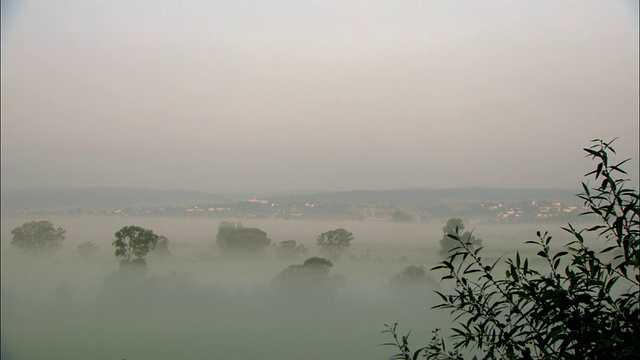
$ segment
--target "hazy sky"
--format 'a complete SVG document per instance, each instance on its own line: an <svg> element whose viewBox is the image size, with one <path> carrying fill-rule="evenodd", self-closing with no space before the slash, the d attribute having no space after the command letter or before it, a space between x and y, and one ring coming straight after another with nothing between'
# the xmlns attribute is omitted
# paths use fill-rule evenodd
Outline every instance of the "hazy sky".
<svg viewBox="0 0 640 360"><path fill-rule="evenodd" d="M577 187L591 165L581 150L591 139L620 137L616 147L623 156L638 158L639 35L637 1L432 1L426 0L286 1L2 1L2 185L3 189L105 186L192 189L214 192L261 192L295 190L387 189L413 187ZM639 175L634 160L633 179Z"/></svg>

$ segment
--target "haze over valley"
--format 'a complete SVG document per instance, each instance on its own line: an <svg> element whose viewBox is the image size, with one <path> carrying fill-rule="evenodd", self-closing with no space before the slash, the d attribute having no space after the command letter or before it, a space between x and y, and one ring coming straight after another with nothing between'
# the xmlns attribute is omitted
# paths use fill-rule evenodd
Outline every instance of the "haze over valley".
<svg viewBox="0 0 640 360"><path fill-rule="evenodd" d="M639 10L637 1L357 1L163 1L2 0L0 142L1 359L238 359L341 359L436 358L456 348L465 359L501 351L497 358L546 358L551 353L600 351L606 354L637 354L638 282L626 274L637 273L639 157ZM460 330L469 324L469 347L460 346ZM457 309L472 309L455 320ZM497 338L482 337L495 329Z"/></svg>
<svg viewBox="0 0 640 360"><path fill-rule="evenodd" d="M638 154L638 4L634 1L606 2L593 1L517 3L494 1L485 4L375 1L304 3L286 1L275 4L251 1L178 3L142 1L136 5L118 1L91 5L75 0L51 3L32 1L2 0L2 189L41 189L107 186L158 189L196 190L211 193L258 193L470 187L493 188L577 188L577 182L591 167L581 150L594 138L609 140L619 136L616 148L623 154ZM631 179L638 179L638 164L629 167Z"/></svg>

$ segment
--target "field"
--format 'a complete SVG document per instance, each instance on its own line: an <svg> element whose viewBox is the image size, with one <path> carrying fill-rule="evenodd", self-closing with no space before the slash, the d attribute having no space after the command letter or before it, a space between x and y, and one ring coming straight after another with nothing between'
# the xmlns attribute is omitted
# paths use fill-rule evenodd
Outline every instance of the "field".
<svg viewBox="0 0 640 360"><path fill-rule="evenodd" d="M31 218L2 218L2 359L384 359L393 353L394 348L377 346L391 339L380 333L384 324L399 321L403 331L412 329L411 343L426 344L432 329L450 327L448 313L429 309L439 301L432 290L440 287L437 273L428 274L433 280L428 285L408 288L390 288L389 283L394 274L411 264L432 268L439 260L438 253L444 219L418 224L355 221L333 222L289 220L243 220L243 225L265 230L274 243L292 238L310 249L310 256L320 255L314 241L321 232L341 227L353 232L355 238L350 256L336 262L330 273L343 275L347 284L334 293L292 296L274 290L270 283L275 276L288 266L305 260L278 261L272 248L262 257L243 259L224 259L219 256L214 241L219 221L207 219L98 217L49 217L54 224L68 230L62 250L50 257L34 257L20 254L10 246L11 230ZM148 259L148 272L129 282L116 277L119 261L113 255L113 233L124 225L140 225L170 238L171 257L162 259L152 255ZM471 219L464 221L485 244L484 258L491 259L519 250L529 254L533 248L522 243L536 238L535 230L548 230L564 243L567 238L555 223L542 228L537 224L498 225L475 222ZM90 240L100 247L89 259L81 259L76 252L77 244Z"/></svg>

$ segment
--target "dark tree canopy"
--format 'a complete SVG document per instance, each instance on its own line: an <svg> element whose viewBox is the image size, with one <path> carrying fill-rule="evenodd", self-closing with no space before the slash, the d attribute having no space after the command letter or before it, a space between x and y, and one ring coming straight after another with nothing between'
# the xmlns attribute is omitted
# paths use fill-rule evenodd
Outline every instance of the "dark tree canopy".
<svg viewBox="0 0 640 360"><path fill-rule="evenodd" d="M333 267L333 263L330 261L326 259L318 257L313 257L304 261L302 265L305 267L329 268Z"/></svg>
<svg viewBox="0 0 640 360"><path fill-rule="evenodd" d="M278 258L281 260L289 260L298 258L300 256L307 255L308 251L303 244L299 244L294 240L285 240L276 245L275 248L277 252Z"/></svg>
<svg viewBox="0 0 640 360"><path fill-rule="evenodd" d="M454 234L459 231L459 232L463 232L465 228L464 224L462 219L458 218L450 218L442 229L445 234Z"/></svg>
<svg viewBox="0 0 640 360"><path fill-rule="evenodd" d="M115 233L116 240L111 244L116 247L115 253L116 257L123 257L125 261L129 262L134 254L138 259L143 260L150 250L154 249L159 239L158 235L154 234L153 230L146 229L136 226L125 226Z"/></svg>
<svg viewBox="0 0 640 360"><path fill-rule="evenodd" d="M428 278L424 267L415 265L412 264L406 267L401 271L393 276L389 284L393 287L403 287L420 285L424 285L430 282Z"/></svg>
<svg viewBox="0 0 640 360"><path fill-rule="evenodd" d="M218 232L216 238L216 242L220 242L223 239L229 234L235 230L244 228L244 227L241 222L226 221L222 221L219 225L218 228Z"/></svg>
<svg viewBox="0 0 640 360"><path fill-rule="evenodd" d="M80 256L81 257L85 259L89 258L95 251L97 251L98 247L96 244L90 241L86 241L78 245L76 250Z"/></svg>
<svg viewBox="0 0 640 360"><path fill-rule="evenodd" d="M462 219L456 218L450 218L442 229L444 233L440 241L441 248L439 254L443 257L448 256L451 250L459 246L459 242L451 237L452 235L461 234L460 237L463 242L470 244L471 249L475 246L480 246L482 243L482 239L474 237L471 232L468 231L464 232L465 226Z"/></svg>
<svg viewBox="0 0 640 360"><path fill-rule="evenodd" d="M60 249L65 238L65 230L60 227L56 228L50 221L32 221L23 223L22 226L14 228L10 233L14 236L10 244L22 252L44 253L51 252Z"/></svg>
<svg viewBox="0 0 640 360"><path fill-rule="evenodd" d="M267 233L257 228L244 228L240 223L230 222L222 222L219 226L216 242L221 252L228 254L246 254L246 255L263 253L272 241L267 237Z"/></svg>
<svg viewBox="0 0 640 360"><path fill-rule="evenodd" d="M332 259L339 259L346 250L350 247L350 243L354 238L352 233L342 228L337 229L322 233L317 239L317 245L321 247L328 257Z"/></svg>
<svg viewBox="0 0 640 360"><path fill-rule="evenodd" d="M337 287L344 284L344 278L339 275L330 275L330 269L334 263L324 258L314 257L307 259L302 265L292 265L284 269L272 282L272 286L279 291L286 294L303 296L308 295L320 296L321 295L328 295L334 292Z"/></svg>

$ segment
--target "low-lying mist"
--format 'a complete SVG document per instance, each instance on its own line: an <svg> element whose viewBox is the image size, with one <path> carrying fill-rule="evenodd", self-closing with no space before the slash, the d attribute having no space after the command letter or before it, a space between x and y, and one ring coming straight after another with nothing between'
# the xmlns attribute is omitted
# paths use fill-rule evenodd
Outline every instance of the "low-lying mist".
<svg viewBox="0 0 640 360"><path fill-rule="evenodd" d="M2 218L2 359L384 359L393 354L395 349L377 345L391 340L381 333L384 323L400 322L403 329L412 329L411 339L417 343L426 343L433 328L448 328L451 320L446 312L429 309L439 301L433 290L440 288L439 275L427 271L439 261L438 250L444 221L414 224L269 220L244 221L247 225L265 230L275 244L290 238L307 247L308 254L281 259L271 245L263 255L225 258L216 250L215 239L218 220L188 219L63 217L49 220L67 230L67 238L59 251L49 256L22 255L10 246L10 230L27 220L20 218ZM147 227L169 238L170 257L152 252L147 258L147 266L132 268L122 267L114 255L113 233L123 226L132 224ZM485 258L497 257L508 250L520 249L524 241L535 237L534 225L489 225L477 223L475 233L485 240ZM322 255L314 242L321 232L338 227L348 228L354 236L351 252L329 264L304 261ZM82 259L76 251L77 244L90 240L99 246L97 251Z"/></svg>

